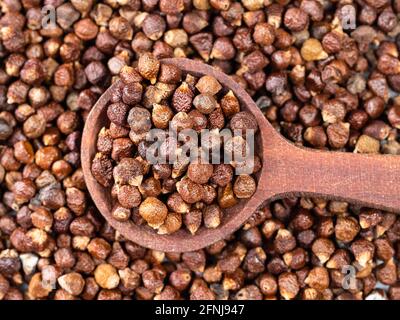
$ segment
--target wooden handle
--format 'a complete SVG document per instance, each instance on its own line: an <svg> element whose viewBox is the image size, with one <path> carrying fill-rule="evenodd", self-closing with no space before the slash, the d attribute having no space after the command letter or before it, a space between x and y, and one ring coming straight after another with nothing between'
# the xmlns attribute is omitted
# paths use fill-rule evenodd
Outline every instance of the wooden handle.
<svg viewBox="0 0 400 320"><path fill-rule="evenodd" d="M276 182L274 189L271 193L280 196L290 195L307 196L315 196L355 203L361 205L394 212L400 212L400 157L388 155L372 155L337 152L316 151L314 150L291 147L290 154L284 158L281 152L279 156L268 155L270 171Z"/></svg>

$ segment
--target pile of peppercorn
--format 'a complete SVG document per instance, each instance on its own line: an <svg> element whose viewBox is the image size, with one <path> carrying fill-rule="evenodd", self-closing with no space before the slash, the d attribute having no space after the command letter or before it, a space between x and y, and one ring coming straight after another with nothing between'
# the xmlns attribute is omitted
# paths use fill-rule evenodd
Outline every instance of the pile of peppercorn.
<svg viewBox="0 0 400 320"><path fill-rule="evenodd" d="M134 66L140 54L150 52L156 57L187 57L202 60L230 75L250 93L268 119L281 134L297 144L315 148L364 153L400 154L399 134L400 124L399 22L400 0L376 0L331 1L325 0L272 1L268 0L105 0L96 2L92 0L3 0L0 4L0 234L0 299L285 299L400 299L400 220L397 214L353 206L347 203L317 199L296 198L277 201L255 214L237 233L202 250L180 254L148 250L124 239L102 219L87 193L80 165L79 148L82 126L92 106L124 66ZM41 9L44 5L55 6L55 24L43 24Z"/></svg>
<svg viewBox="0 0 400 320"><path fill-rule="evenodd" d="M183 82L181 71L177 66L159 62L151 53L144 53L139 57L137 69L126 66L121 69L120 76L122 80L111 96L111 102L107 107L107 116L110 122L109 128L102 127L97 138L97 153L92 162L91 171L98 182L105 187L112 186L111 193L117 202L111 214L116 220L126 222L131 219L132 209L136 209L132 220L140 224L146 223L160 234L170 234L179 230L184 224L191 234L195 234L202 224L207 228L218 228L223 218L223 209L235 206L239 199L249 199L256 191L256 180L250 175L261 169L259 157L250 153L249 142L245 138L251 130L254 137L258 127L256 120L252 114L246 111L240 111L240 102L231 91L222 94L222 87L216 79L210 76L204 76L199 79L187 73ZM147 139L152 129L158 129L155 134L160 138L158 154L162 157L153 163L149 157L151 142ZM188 155L183 153L186 146L181 143L189 139L192 132L198 139L191 144ZM218 164L213 165L209 154L212 151L220 157L222 153L229 154L229 158L221 157ZM247 166L250 174L237 175L234 168ZM231 134L221 143L220 131L225 129L225 134ZM209 133L208 138L199 139L205 132ZM206 147L200 140L209 140ZM224 127L229 120L229 129ZM218 92L222 96L221 100L217 97ZM184 157L173 157L184 154ZM207 160L203 155L208 154Z"/></svg>

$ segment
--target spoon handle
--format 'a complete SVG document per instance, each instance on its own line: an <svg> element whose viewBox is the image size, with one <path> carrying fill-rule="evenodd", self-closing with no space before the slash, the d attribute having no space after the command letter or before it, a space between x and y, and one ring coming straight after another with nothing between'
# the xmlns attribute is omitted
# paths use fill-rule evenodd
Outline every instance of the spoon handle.
<svg viewBox="0 0 400 320"><path fill-rule="evenodd" d="M400 157L389 155L373 155L338 152L315 151L308 149L293 148L289 157L270 157L272 174L269 178L274 179L276 187L273 193L279 195L295 195L314 196L338 200L389 211L400 212Z"/></svg>

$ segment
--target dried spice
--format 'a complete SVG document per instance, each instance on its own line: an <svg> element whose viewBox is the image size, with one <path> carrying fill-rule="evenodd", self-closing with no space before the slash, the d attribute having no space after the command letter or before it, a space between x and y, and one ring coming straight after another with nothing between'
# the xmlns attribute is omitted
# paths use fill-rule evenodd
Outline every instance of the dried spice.
<svg viewBox="0 0 400 320"><path fill-rule="evenodd" d="M256 119L245 111L240 111L240 103L231 90L226 95L220 94L222 87L216 79L210 76L203 76L198 81L188 73L182 81L182 74L176 67L159 62L152 54L142 54L139 59L137 69L124 68L121 72L122 81L126 83L117 88L111 103L107 108L107 116L110 122L110 128L102 128L98 135L97 142L98 153L92 163L92 173L102 186L110 187L113 182L111 194L116 203L112 211L113 217L120 221L132 220L140 223L144 222L161 234L170 234L184 227L193 235L202 225L207 228L217 228L221 223L224 209L236 205L239 199L249 199L256 191L256 180L250 175L240 175L234 180L234 168L229 164L214 165L202 160L201 151L197 161L178 160L172 163L172 168L167 164L161 163L153 165L147 162L149 142L144 139L153 127L165 130L169 127L178 133L196 126L196 130L218 127L224 128L226 113L231 117L230 124L231 130L241 130L240 134L244 134L245 130L251 129L255 132L258 128ZM160 102L151 104L151 111L136 104L141 102L142 87L146 92L150 87L168 91ZM160 153L170 160L182 151L174 138L169 137L160 145ZM247 153L246 142L240 135L226 142L224 147L229 153L243 148ZM111 124L122 127L130 126L129 138L113 136ZM136 88L140 88L136 100L130 100ZM214 183L222 187L230 185L218 193ZM224 109L223 113L218 102L220 98ZM136 207L139 215L130 212ZM172 91L166 86L160 84L169 83ZM164 203L163 199L167 194L169 199ZM137 72L144 78L137 78ZM125 97L129 88L129 98ZM116 96L122 90L121 97ZM171 105L166 98L171 98Z"/></svg>
<svg viewBox="0 0 400 320"><path fill-rule="evenodd" d="M177 0L108 1L70 1L50 1L56 8L56 28L42 27L39 1L3 1L0 22L0 101L0 179L2 200L0 206L0 300L45 299L283 299L399 299L398 270L398 218L391 213L368 208L358 209L346 203L305 198L280 200L255 213L240 231L198 252L174 254L148 250L121 238L102 218L90 201L81 172L79 157L80 134L88 112L111 82L111 78L118 75L125 85L142 82L143 78L135 67L140 54L151 51L156 58L183 57L202 60L227 73L253 97L267 118L280 133L298 145L351 152L400 154L399 140L395 130L400 128L400 109L396 95L400 90L398 70L397 1L335 2L305 0L296 2L252 0L233 1ZM111 139L128 138L130 127L113 123L99 141L99 157L93 165L93 172L101 184L110 187L114 184ZM222 208L238 201L233 192L233 167L215 167L201 202L212 204L215 197ZM143 178L139 191L142 197L158 197L161 188L176 194L175 181L171 177L172 166L156 165L150 170L159 183ZM149 108L152 123L164 130L174 114L153 118L152 102L164 105L165 87L142 91L143 96L155 99L139 107ZM241 109L229 93L218 91L221 109L215 112L214 128L221 128L221 112L227 123ZM276 254L266 243L274 240L279 229L289 230L296 239L296 248L283 254ZM190 206L190 211L182 215L184 227L194 234L203 223L203 210ZM342 288L342 266L357 266L356 288L348 290ZM158 72L158 82L180 85L180 75L161 65ZM88 253L88 244L99 237L107 254L107 261L98 260ZM197 130L210 126L208 117L197 111L177 110L172 106L171 110L188 112ZM86 195L84 209L71 202L71 189L67 206L66 189L76 188ZM138 208L128 209L118 205L113 213L124 221L138 216ZM197 93L207 93L207 86L198 89L188 80L190 104ZM233 273L227 274L219 269L219 260L232 261ZM242 230L259 230L262 239L249 241ZM125 102L135 102L140 91L125 89ZM32 180L36 192L28 202L17 204L12 186L18 182L17 199L24 201L33 194L33 185L24 179ZM343 21L356 21L356 29L342 27ZM113 98L113 103L123 102L123 88ZM265 262L256 246L265 248L267 256ZM384 289L375 288L378 281L386 284ZM263 262L266 270L261 270L257 261ZM142 133L134 133L139 143ZM53 147L46 152L38 151L45 147ZM183 212L189 207L178 205ZM325 268L329 270L328 283Z"/></svg>

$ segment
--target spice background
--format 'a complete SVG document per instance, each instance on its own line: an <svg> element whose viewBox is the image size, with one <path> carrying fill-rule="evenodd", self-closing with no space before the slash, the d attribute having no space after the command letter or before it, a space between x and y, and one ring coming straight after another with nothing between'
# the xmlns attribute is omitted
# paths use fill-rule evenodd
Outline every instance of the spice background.
<svg viewBox="0 0 400 320"><path fill-rule="evenodd" d="M399 21L400 1L378 0L337 1L315 0L292 1L282 0L193 0L108 0L104 1L76 0L65 2L61 0L1 0L0 5L0 213L0 299L340 299L400 299L400 218L395 214L367 208L359 208L347 203L317 199L292 198L274 202L258 212L235 234L202 250L180 254L148 250L122 238L103 219L94 206L86 190L79 158L79 144L84 121L97 99L117 77L122 66L135 64L141 54L151 52L156 58L181 57L200 59L229 74L249 92L268 119L281 134L296 144L314 148L363 153L399 154L400 100ZM56 25L43 25L42 8L46 5L55 8Z"/></svg>

